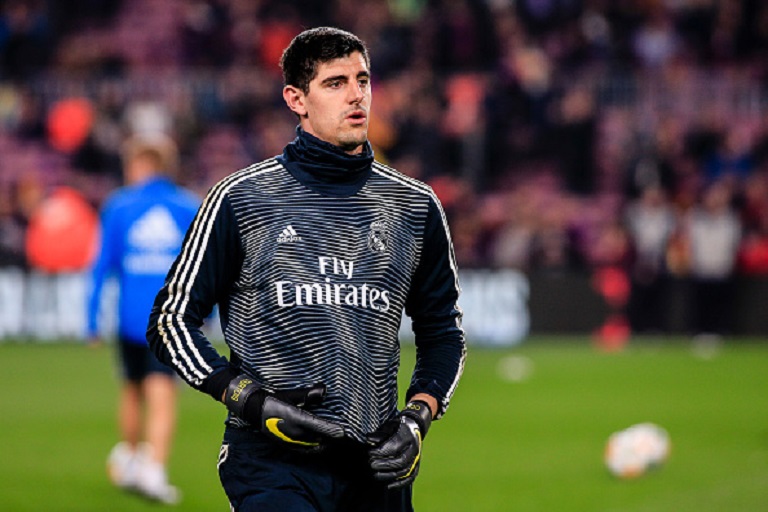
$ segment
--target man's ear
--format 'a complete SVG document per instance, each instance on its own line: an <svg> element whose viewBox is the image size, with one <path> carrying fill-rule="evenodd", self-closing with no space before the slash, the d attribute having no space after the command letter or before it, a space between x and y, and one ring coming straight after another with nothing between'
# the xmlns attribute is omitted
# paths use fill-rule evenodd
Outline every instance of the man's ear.
<svg viewBox="0 0 768 512"><path fill-rule="evenodd" d="M302 90L290 85L286 85L283 90L283 96L286 103L290 110L292 111L300 117L306 116L307 112L305 104L305 95Z"/></svg>

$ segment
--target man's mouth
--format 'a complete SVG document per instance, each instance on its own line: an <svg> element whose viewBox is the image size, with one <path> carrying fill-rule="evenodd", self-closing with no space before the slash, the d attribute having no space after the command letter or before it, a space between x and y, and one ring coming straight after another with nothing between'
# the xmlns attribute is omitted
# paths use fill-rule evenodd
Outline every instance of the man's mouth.
<svg viewBox="0 0 768 512"><path fill-rule="evenodd" d="M367 117L365 111L361 110L356 110L349 113L346 117L349 120L355 123L361 123L365 121Z"/></svg>

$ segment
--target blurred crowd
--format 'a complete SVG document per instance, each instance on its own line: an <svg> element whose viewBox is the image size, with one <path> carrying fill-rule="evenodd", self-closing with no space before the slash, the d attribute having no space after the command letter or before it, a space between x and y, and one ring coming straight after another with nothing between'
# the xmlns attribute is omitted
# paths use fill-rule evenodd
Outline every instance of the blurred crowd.
<svg viewBox="0 0 768 512"><path fill-rule="evenodd" d="M67 185L79 191L95 210L121 181L119 147L129 134L159 132L171 135L181 147L182 183L201 194L228 173L278 153L294 136L296 122L283 103L278 62L281 51L302 28L330 24L355 32L369 43L373 66L374 110L369 134L378 159L433 185L451 220L457 259L463 268L514 268L526 272L595 272L602 269L618 270L632 288L622 296L637 329L658 329L655 313L666 278L690 278L699 288L701 323L724 297L734 275L768 275L768 2L748 0L2 0L0 6L0 265L26 266L25 229L36 207L56 187ZM701 331L719 330L718 326L701 325Z"/></svg>

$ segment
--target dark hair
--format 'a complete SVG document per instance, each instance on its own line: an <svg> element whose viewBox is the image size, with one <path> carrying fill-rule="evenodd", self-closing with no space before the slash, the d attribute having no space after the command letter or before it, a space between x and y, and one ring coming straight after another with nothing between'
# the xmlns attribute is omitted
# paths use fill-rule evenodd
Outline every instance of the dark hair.
<svg viewBox="0 0 768 512"><path fill-rule="evenodd" d="M283 52L280 62L283 74L284 85L290 85L298 88L305 93L309 93L309 83L316 77L318 65L333 60L345 57L355 52L360 52L363 56L367 65L370 66L370 60L368 50L364 42L352 33L334 27L319 27L304 31L297 35Z"/></svg>

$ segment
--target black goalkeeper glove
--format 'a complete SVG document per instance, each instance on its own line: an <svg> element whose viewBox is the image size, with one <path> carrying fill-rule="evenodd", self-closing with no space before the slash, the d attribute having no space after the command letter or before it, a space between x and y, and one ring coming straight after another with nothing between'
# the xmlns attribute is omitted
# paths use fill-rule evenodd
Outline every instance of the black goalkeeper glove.
<svg viewBox="0 0 768 512"><path fill-rule="evenodd" d="M227 407L232 413L256 427L271 439L305 451L319 451L323 448L322 441L330 439L341 439L344 435L344 430L342 426L314 415L303 409L319 405L325 397L325 386L319 384L309 387L272 393L266 390L247 377L241 376L231 380L225 394L224 401Z"/></svg>
<svg viewBox="0 0 768 512"><path fill-rule="evenodd" d="M425 402L417 400L408 403L405 409L394 419L386 423L378 430L368 436L368 442L374 446L369 451L369 461L376 480L386 483L389 488L397 488L411 484L418 474L422 450L422 443L432 422L432 415L429 405Z"/></svg>

